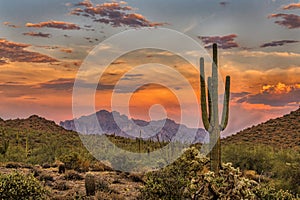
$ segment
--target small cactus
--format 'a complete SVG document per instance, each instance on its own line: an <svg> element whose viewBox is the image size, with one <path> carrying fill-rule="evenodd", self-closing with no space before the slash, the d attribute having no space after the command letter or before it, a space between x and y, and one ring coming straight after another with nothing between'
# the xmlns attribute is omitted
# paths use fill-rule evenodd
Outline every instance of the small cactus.
<svg viewBox="0 0 300 200"><path fill-rule="evenodd" d="M2 142L2 147L0 147L0 154L1 154L5 157L6 154L9 146L9 140L7 139L3 139ZM5 131L3 130L1 130L2 134L2 138L5 138Z"/></svg>
<svg viewBox="0 0 300 200"><path fill-rule="evenodd" d="M59 174L65 173L65 165L63 164L59 164L58 168L59 172L58 170Z"/></svg>
<svg viewBox="0 0 300 200"><path fill-rule="evenodd" d="M90 174L87 174L85 178L85 182L86 194L88 196L94 196L95 194L96 185L95 183L95 179L94 175Z"/></svg>

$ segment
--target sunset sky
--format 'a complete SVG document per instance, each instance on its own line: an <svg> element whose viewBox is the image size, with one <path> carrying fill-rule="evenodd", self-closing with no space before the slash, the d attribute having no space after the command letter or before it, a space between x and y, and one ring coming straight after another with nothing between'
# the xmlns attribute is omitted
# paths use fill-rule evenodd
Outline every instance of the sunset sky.
<svg viewBox="0 0 300 200"><path fill-rule="evenodd" d="M87 1L73 0L32 0L20 1L12 0L0 2L0 117L4 119L26 117L36 114L57 122L72 118L72 91L75 77L82 63L91 50L101 42L120 32L131 29L136 30L147 27L159 27L171 29L185 34L206 48L207 52L211 53L211 46L214 42L218 44L221 77L231 76L230 124L223 135L227 135L257 123L286 114L299 107L300 91L300 1L261 0L239 1L227 0L223 1L207 0L150 0L106 1L100 0ZM166 75L167 71L156 64L154 68L135 68L141 65L152 63L160 63L175 69L187 79L199 99L199 75L197 70L179 56L166 51L151 49L146 49L127 53L112 63L101 78L95 99L97 110L104 109L111 110L111 97L114 86L122 79L123 94L129 93L126 89L138 83L142 84L148 81L172 83L174 90L186 96L184 103L189 106L189 98L182 81ZM180 104L174 93L170 89L158 84L146 84L131 95L130 104L131 117L149 120L148 112L152 105L161 104L165 109L168 117L180 122L180 114L197 115L195 110L187 106L180 113ZM125 74L132 69L131 73Z"/></svg>

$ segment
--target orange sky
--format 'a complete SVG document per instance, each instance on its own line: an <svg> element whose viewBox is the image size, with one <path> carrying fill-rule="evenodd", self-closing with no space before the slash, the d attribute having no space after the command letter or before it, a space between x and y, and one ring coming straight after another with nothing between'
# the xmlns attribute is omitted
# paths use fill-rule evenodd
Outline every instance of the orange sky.
<svg viewBox="0 0 300 200"><path fill-rule="evenodd" d="M217 42L219 46L219 62L221 77L231 75L230 123L224 134L230 134L251 125L259 123L268 119L280 116L298 108L300 96L300 69L299 30L297 23L293 21L286 27L282 24L274 22L274 18L279 20L279 16L269 14L279 12L297 13L297 8L288 7L288 1L285 6L278 3L270 4L256 11L256 16L249 9L249 20L243 18L241 13L236 10L226 11L227 7L234 6L242 6L247 3L231 3L214 10L215 15L207 15L206 11L178 10L177 14L171 13L159 14L160 20L156 16L156 12L149 7L148 13L143 1L132 6L125 2L119 2L89 6L97 16L96 10L103 9L113 13L120 12L124 18L101 19L99 25L78 14L78 8L84 8L88 1L79 5L74 2L64 2L65 7L54 3L49 4L49 13L39 17L37 12L33 18L29 11L31 7L23 8L28 10L18 13L18 19L4 16L5 12L2 8L14 8L14 4L9 2L0 4L3 21L0 26L0 117L5 119L27 117L33 114L37 114L57 122L72 118L72 93L74 80L81 65L85 58L98 43L109 37L126 29L137 29L143 27L165 27L183 32L200 44L207 47L207 51L211 56L211 41ZM149 49L137 50L124 55L113 62L100 79L100 87L95 95L96 110L104 109L111 110L112 92L116 92L116 101L122 113L127 105L123 101L127 90L139 83L143 83L147 80L151 80L155 83L163 83L171 85L174 90L159 84L147 84L139 88L130 98L129 109L132 117L149 120L150 115L156 119L162 114L158 107L151 107L158 104L163 106L168 117L180 122L181 115L188 115L192 118L198 116L199 111L189 107L192 101L191 91L183 85L183 80L177 79L155 63L168 66L182 75L194 89L193 93L199 100L199 74L196 68L178 56L166 51ZM188 20L179 17L181 11L187 14L193 13L199 15L204 12L203 17L191 17L188 24L180 20ZM233 13L240 17L240 21L236 21L237 26L230 24L230 28L220 25L223 19L226 25L232 18ZM137 67L153 62L154 69L148 70L142 70ZM202 27L204 20L214 22L215 17L219 20L217 24L209 23L204 31ZM119 80L124 91L119 92L113 91ZM257 15L262 18L259 27L254 28ZM249 23L249 29L243 30L239 28L245 23ZM141 8L140 12L146 12L147 16L137 13L137 7ZM178 99L178 94L186 97L181 103ZM210 4L218 3L211 1L205 5L210 9ZM219 89L222 97L223 85L221 84ZM253 36L254 29L258 31L257 36ZM207 70L211 64L206 60ZM61 16L63 20L54 17ZM176 3L169 5L176 7ZM220 111L222 106L220 100Z"/></svg>

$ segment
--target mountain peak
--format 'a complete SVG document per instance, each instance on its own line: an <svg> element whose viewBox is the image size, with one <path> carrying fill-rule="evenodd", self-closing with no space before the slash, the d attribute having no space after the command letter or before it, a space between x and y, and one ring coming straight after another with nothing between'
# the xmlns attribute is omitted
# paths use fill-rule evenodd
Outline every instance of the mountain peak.
<svg viewBox="0 0 300 200"><path fill-rule="evenodd" d="M161 141L169 141L176 136L180 135L180 140L185 141L183 140L187 139L191 140L191 137L194 137L196 141L194 142L203 142L206 134L206 131L203 129L195 129L189 128L184 125L180 125L173 120L167 118L162 120L150 121L150 122L138 119L129 119L127 115L122 115L118 112L115 111L111 112L105 110L101 110L96 113L98 123L94 123L95 115L93 114L88 116L80 117L79 119L62 121L60 125L66 129L69 130L77 131L83 134L114 134L122 137L133 138L140 137L140 133L142 133L142 138L146 139L150 139L155 141L159 139ZM75 123L80 124L76 130ZM177 134L179 130L183 132ZM178 128L181 126L181 129Z"/></svg>

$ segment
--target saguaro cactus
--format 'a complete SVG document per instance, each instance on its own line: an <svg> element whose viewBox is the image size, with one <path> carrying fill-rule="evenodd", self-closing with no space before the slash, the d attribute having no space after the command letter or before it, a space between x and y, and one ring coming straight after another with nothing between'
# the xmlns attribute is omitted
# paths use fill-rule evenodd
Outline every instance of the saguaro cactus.
<svg viewBox="0 0 300 200"><path fill-rule="evenodd" d="M200 75L201 105L202 119L205 129L210 133L210 139L209 143L211 151L210 152L210 167L211 171L217 173L221 166L221 155L220 132L226 128L228 121L229 108L230 88L230 76L226 76L225 91L221 124L219 124L218 93L218 63L217 44L213 44L213 55L212 72L212 76L207 78L207 89L208 97L206 101L206 86L205 79L204 62L204 58L200 58ZM207 101L208 103L208 110L207 107Z"/></svg>

